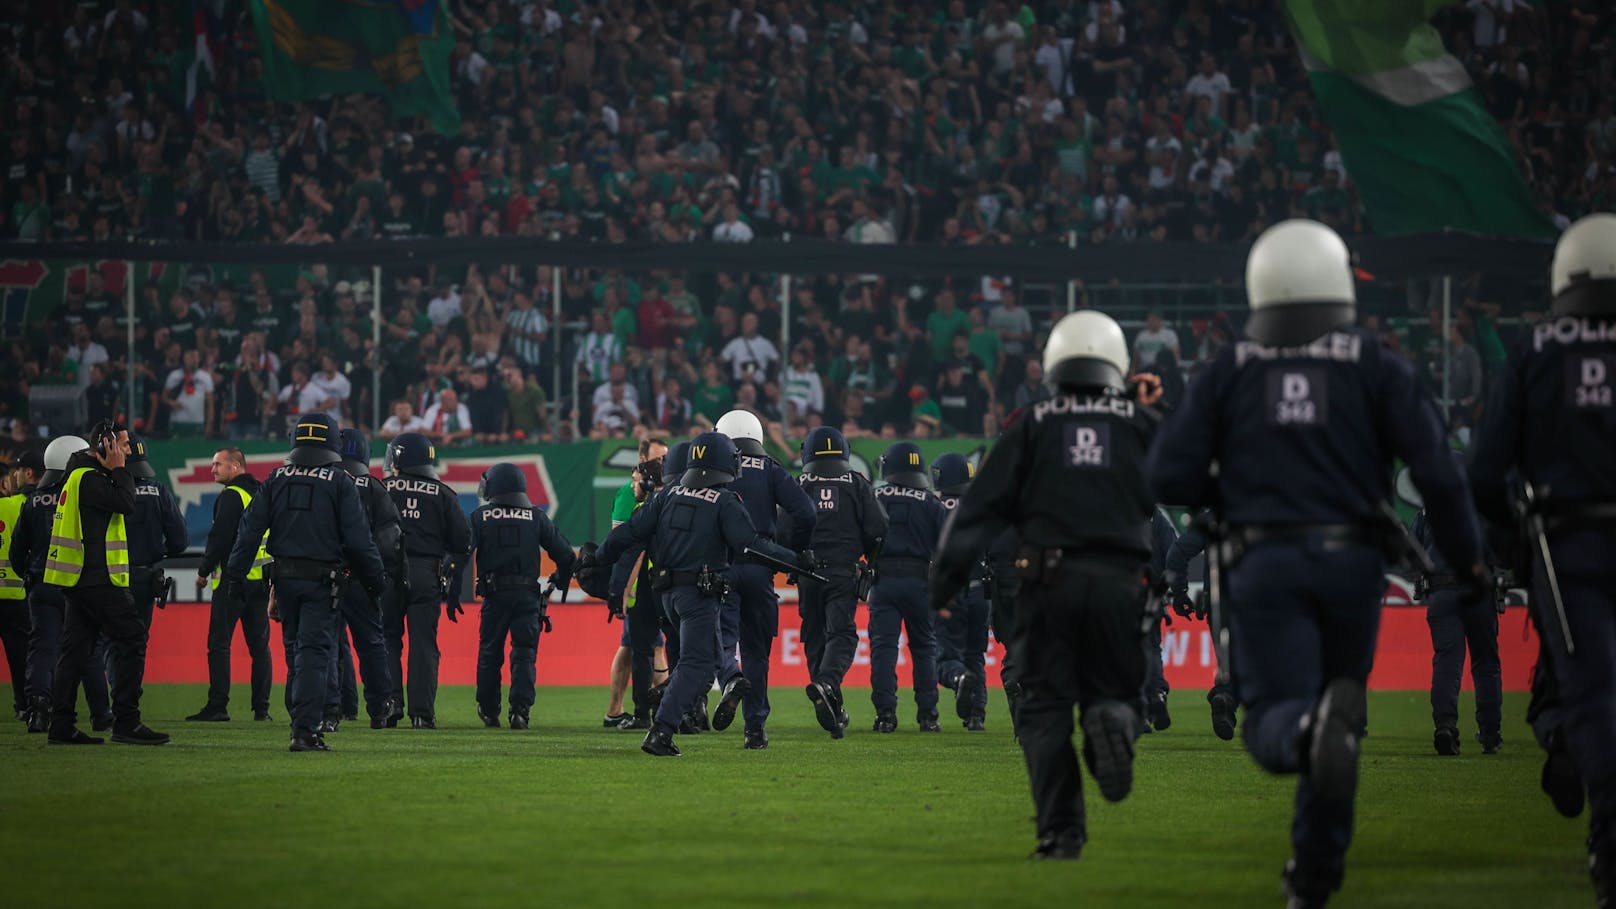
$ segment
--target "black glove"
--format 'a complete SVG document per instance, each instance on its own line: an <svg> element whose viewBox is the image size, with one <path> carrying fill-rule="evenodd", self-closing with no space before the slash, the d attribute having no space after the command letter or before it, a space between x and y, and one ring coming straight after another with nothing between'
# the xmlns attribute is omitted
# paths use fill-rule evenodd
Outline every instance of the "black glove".
<svg viewBox="0 0 1616 909"><path fill-rule="evenodd" d="M609 566L603 566L596 559L597 545L591 542L583 545L573 573L573 578L584 592L594 598L605 600L609 598L610 574Z"/></svg>
<svg viewBox="0 0 1616 909"><path fill-rule="evenodd" d="M605 602L608 612L608 625L615 619L623 619L625 615L624 606L621 595L616 595L605 598Z"/></svg>
<svg viewBox="0 0 1616 909"><path fill-rule="evenodd" d="M1182 617L1189 618L1196 612L1194 599L1189 595L1187 585L1170 588L1168 592L1168 602L1173 612Z"/></svg>
<svg viewBox="0 0 1616 909"><path fill-rule="evenodd" d="M462 605L455 601L448 601L445 603L446 615L450 622L454 623L458 623L458 617L464 611Z"/></svg>
<svg viewBox="0 0 1616 909"><path fill-rule="evenodd" d="M805 571L814 571L821 567L821 563L812 549L805 549L797 555L797 566Z"/></svg>
<svg viewBox="0 0 1616 909"><path fill-rule="evenodd" d="M1194 618L1204 621L1208 619L1210 612L1210 591L1204 587L1194 599L1193 614Z"/></svg>

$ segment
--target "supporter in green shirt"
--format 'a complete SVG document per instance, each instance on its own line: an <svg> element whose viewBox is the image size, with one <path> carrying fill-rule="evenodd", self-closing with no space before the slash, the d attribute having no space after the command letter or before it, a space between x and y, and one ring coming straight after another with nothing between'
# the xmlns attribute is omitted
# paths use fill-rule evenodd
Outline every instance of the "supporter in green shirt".
<svg viewBox="0 0 1616 909"><path fill-rule="evenodd" d="M693 411L698 416L714 426L721 416L733 408L734 393L722 376L715 360L707 360L702 367L702 381L690 395Z"/></svg>
<svg viewBox="0 0 1616 909"><path fill-rule="evenodd" d="M926 319L926 328L934 359L940 361L947 355L952 345L952 340L956 332L970 332L970 320L965 314L957 309L953 291L945 289L936 297L936 308Z"/></svg>

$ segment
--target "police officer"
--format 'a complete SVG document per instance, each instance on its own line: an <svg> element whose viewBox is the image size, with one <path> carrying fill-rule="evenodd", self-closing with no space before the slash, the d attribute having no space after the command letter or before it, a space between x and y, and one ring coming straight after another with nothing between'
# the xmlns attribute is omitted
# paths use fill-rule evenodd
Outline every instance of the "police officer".
<svg viewBox="0 0 1616 909"><path fill-rule="evenodd" d="M1171 617L1163 614L1149 618L1150 631L1146 645L1147 677L1145 692L1146 720L1151 731L1164 731L1172 725L1168 702L1170 687L1165 677L1162 641L1163 623L1171 624ZM1150 576L1155 587L1163 577L1166 557L1179 536L1167 511L1158 506L1152 510L1150 521L1151 547Z"/></svg>
<svg viewBox="0 0 1616 909"><path fill-rule="evenodd" d="M26 723L29 711L26 693L26 678L29 629L26 583L26 566L14 564L10 561L11 537L18 531L21 511L26 500L36 487L44 471L43 460L39 453L30 451L21 455L9 474L11 489L0 501L0 644L4 649L13 690L14 710L17 719Z"/></svg>
<svg viewBox="0 0 1616 909"><path fill-rule="evenodd" d="M356 661L371 729L386 728L396 712L398 689L387 652L380 608L361 588L350 583L345 593L335 624L336 642L328 673L328 682L321 732L335 732L339 727L347 686L353 686L353 665ZM342 467L350 476L361 499L372 538L389 576L396 577L400 567L401 527L399 513L383 485L369 473L370 445L361 431L351 428L340 430ZM358 660L349 655L349 634Z"/></svg>
<svg viewBox="0 0 1616 909"><path fill-rule="evenodd" d="M1171 546L1164 563L1164 578L1168 603L1175 613L1184 618L1192 617L1207 621L1209 633L1223 641L1228 635L1228 610L1226 606L1214 613L1209 610L1209 577L1203 568L1203 588L1198 598L1191 598L1188 587L1188 566L1193 559L1204 552L1208 543L1202 526L1216 519L1211 509L1204 509L1198 521L1192 522ZM1232 645L1213 648L1217 662L1213 683L1207 695L1213 729L1216 735L1224 741L1232 740L1237 723L1238 698Z"/></svg>
<svg viewBox="0 0 1616 909"><path fill-rule="evenodd" d="M712 728L722 731L731 725L738 707L742 709L744 724L744 749L758 750L768 746L765 725L769 713L768 678L773 642L778 633L779 609L772 568L744 561L732 564L729 574L730 592L719 614L721 699L712 716ZM795 551L808 551L816 518L814 505L794 478L764 450L762 425L756 416L746 410L732 410L718 419L715 430L731 438L740 455L740 471L731 487L740 497L756 530L765 537L776 538L776 515L782 510L788 515L791 537L785 542ZM737 666L734 656L737 642L740 659Z"/></svg>
<svg viewBox="0 0 1616 909"><path fill-rule="evenodd" d="M395 683L405 686L401 649L406 625L409 631L407 691L408 714L415 729L433 729L440 652L437 643L437 622L446 609L449 620L457 623L461 607L458 590L443 590L444 579L456 579L470 548L470 529L454 490L437 478L434 466L436 451L429 438L419 433L405 433L395 437L388 449L388 464L393 474L384 483L400 513L407 563L383 614ZM404 712L401 704L393 709L399 720Z"/></svg>
<svg viewBox="0 0 1616 909"><path fill-rule="evenodd" d="M972 567L965 589L956 595L949 618L938 620L938 678L941 684L955 692L956 713L969 731L981 731L985 728L986 692L985 665L989 631L998 602L990 602L993 573L988 553L984 552ZM932 479L942 505L949 513L955 510L974 476L974 465L961 453L943 453L931 465Z"/></svg>
<svg viewBox="0 0 1616 909"><path fill-rule="evenodd" d="M1498 613L1496 609L1463 605L1456 576L1437 546L1428 515L1422 507L1411 528L1412 535L1430 554L1434 570L1422 578L1418 588L1426 603L1426 616L1433 644L1431 700L1434 729L1433 744L1438 755L1455 756L1460 753L1460 738L1457 726L1460 690L1467 648L1470 658L1475 694L1476 739L1485 754L1496 754L1502 743L1501 730L1502 682L1498 643Z"/></svg>
<svg viewBox="0 0 1616 909"><path fill-rule="evenodd" d="M1145 573L1150 553L1149 521L1153 505L1144 480L1142 458L1157 422L1148 406L1160 398L1159 383L1139 384L1136 401L1122 396L1130 354L1121 330L1112 319L1096 311L1082 311L1065 316L1052 331L1043 355L1044 372L1058 392L1024 412L994 446L946 528L933 569L933 605L941 609L969 572L973 558L1009 524L1018 528L1022 544L1015 565L1022 578L1014 643L1025 693L1015 725L1029 770L1039 837L1036 858L1078 859L1086 838L1086 819L1076 753L1072 745L1074 704L1080 707L1085 759L1107 801L1121 801L1132 789L1134 740L1140 725L1140 693L1145 679Z"/></svg>
<svg viewBox="0 0 1616 909"><path fill-rule="evenodd" d="M479 495L486 503L474 511L470 520L471 547L477 566L476 593L482 598L476 680L478 716L490 729L499 727L501 673L507 636L510 642L511 685L509 722L512 729L528 729L535 696L536 655L541 629L549 623L543 609L548 593L541 588L541 548L557 564L550 581L555 589L564 590L569 583L575 557L570 545L544 512L534 507L527 495L526 477L514 464L498 462L485 472L479 485Z"/></svg>
<svg viewBox="0 0 1616 909"><path fill-rule="evenodd" d="M698 695L709 687L717 669L717 613L725 594L723 575L733 560L749 549L787 564L801 564L797 555L757 533L737 495L728 489L739 469L738 453L728 437L716 431L700 434L691 444L689 466L678 482L637 510L629 521L610 532L591 562L608 567L633 543L650 544L655 561L653 581L680 619L681 654L641 750L658 757L680 755L672 736Z"/></svg>
<svg viewBox="0 0 1616 909"><path fill-rule="evenodd" d="M171 738L143 724L139 708L149 628L130 591L130 553L126 522L136 509L134 482L125 464L130 449L127 432L107 421L92 429L90 447L74 454L68 461L67 474L53 518L43 582L63 589L67 602L58 661L52 677L52 713L48 739L51 744L86 745L103 741L76 729L76 705L80 677L77 671L89 659L101 634L110 641L114 669L112 741L132 745L163 745Z"/></svg>
<svg viewBox="0 0 1616 909"><path fill-rule="evenodd" d="M261 490L261 482L246 469L245 456L239 448L229 447L216 450L209 465L215 481L223 487L213 504L213 521L194 583L199 592L206 583L212 585L207 644L209 687L207 702L201 710L185 718L189 721L204 722L229 721L228 705L231 682L231 645L238 622L251 660L250 695L254 721L270 721L269 707L272 679L268 612L269 582L265 574L269 556L259 540L259 553L240 587L227 593L220 587L223 568L238 539L242 516Z"/></svg>
<svg viewBox="0 0 1616 909"><path fill-rule="evenodd" d="M62 436L48 444L43 459L44 470L38 486L26 496L18 520L18 531L10 536L10 563L25 568L29 622L29 631L25 690L29 703L27 726L29 733L47 733L51 720L53 675L59 656L67 602L62 587L43 583L53 522L71 457L89 446L86 441L78 436ZM112 729L112 714L103 672L100 652L87 659L80 673L95 732Z"/></svg>
<svg viewBox="0 0 1616 909"><path fill-rule="evenodd" d="M802 636L811 680L805 688L821 727L837 739L842 738L848 721L842 700L841 683L854 660L859 642L855 616L861 568L855 568L861 558L876 559L888 530L888 519L867 478L850 467L846 440L837 429L821 426L811 430L802 448L804 470L799 482L817 511L810 547L823 564L822 575L829 579L823 583L804 580L798 589Z"/></svg>
<svg viewBox="0 0 1616 909"><path fill-rule="evenodd" d="M154 607L166 606L168 599L168 580L158 566L162 560L183 555L188 545L188 535L183 516L171 491L157 479L149 461L145 441L136 433L130 432L127 468L134 480L136 508L127 520L130 561L130 590L143 623L150 629ZM115 661L109 660L108 667L115 673Z"/></svg>
<svg viewBox="0 0 1616 909"><path fill-rule="evenodd" d="M1525 484L1520 497L1526 520L1521 546L1530 554L1531 592L1547 642L1566 717L1560 730L1585 784L1590 812L1590 868L1600 906L1616 903L1616 566L1610 556L1616 549L1616 375L1616 216L1595 213L1576 222L1558 240L1551 268L1551 314L1517 344L1482 416L1471 466L1476 502L1492 523L1508 527L1511 517L1506 484L1513 473Z"/></svg>
<svg viewBox="0 0 1616 909"><path fill-rule="evenodd" d="M365 517L363 503L350 476L340 467L340 438L334 422L325 414L305 414L295 423L288 462L272 471L242 517L241 531L225 565L226 583L233 589L246 581L250 569L259 561L260 540L273 560L274 597L288 647L292 720L291 752L330 751L319 731L326 695L335 621L348 576L355 577L374 603L383 595L385 571Z"/></svg>
<svg viewBox="0 0 1616 909"><path fill-rule="evenodd" d="M940 732L937 709L937 645L932 613L926 590L926 578L948 511L931 491L923 455L914 443L898 442L890 446L877 465L884 483L873 491L889 522L875 568L875 578L869 598L869 635L871 643L872 702L876 710L874 732L891 733L896 731L897 686L896 669L899 654L900 630L907 633L919 729L923 732Z"/></svg>
<svg viewBox="0 0 1616 909"><path fill-rule="evenodd" d="M629 723L643 729L650 729L648 713L641 726L634 718L634 714L624 710L624 700L633 679L632 666L633 656L632 637L624 602L628 579L625 573L622 585L613 584L607 603L610 617L621 617L623 626L618 647L611 662L609 699L603 720L603 728L618 729ZM661 438L649 437L640 440L638 447L639 460L628 481L619 488L613 503L611 518L613 528L625 522L646 498L662 485L662 467L668 444ZM626 557L631 559L626 569L632 571L635 561L644 551L640 550Z"/></svg>
<svg viewBox="0 0 1616 909"><path fill-rule="evenodd" d="M1226 577L1234 648L1241 656L1240 695L1247 709L1243 739L1256 762L1273 773L1300 773L1285 886L1294 906L1321 906L1341 883L1352 824L1360 732L1366 721L1366 683L1373 656L1382 592L1393 457L1404 459L1430 510L1437 541L1452 564L1464 567L1476 598L1484 586L1477 521L1465 492L1464 474L1444 442L1445 430L1430 395L1408 362L1353 325L1356 315L1352 270L1346 245L1330 228L1316 222L1292 219L1268 228L1255 243L1247 260L1246 286L1251 308L1245 339L1226 348L1192 386L1187 401L1168 418L1149 455L1149 473L1159 500L1179 505L1216 508L1238 553Z"/></svg>

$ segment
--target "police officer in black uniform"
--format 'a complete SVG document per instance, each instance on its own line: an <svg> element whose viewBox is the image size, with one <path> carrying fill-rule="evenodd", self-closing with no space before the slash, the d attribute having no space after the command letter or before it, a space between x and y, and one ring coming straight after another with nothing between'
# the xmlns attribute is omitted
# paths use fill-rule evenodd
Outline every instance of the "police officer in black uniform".
<svg viewBox="0 0 1616 909"><path fill-rule="evenodd" d="M36 451L27 451L20 454L7 479L14 485L11 493L0 498L0 643L4 649L13 691L14 712L17 719L26 723L30 711L26 694L27 656L29 625L26 597L26 565L10 563L10 536L19 531L21 507L36 487L44 471L42 455Z"/></svg>
<svg viewBox="0 0 1616 909"><path fill-rule="evenodd" d="M132 745L165 745L171 738L143 724L140 710L149 626L129 589L127 519L135 510L134 481L125 464L130 448L126 429L105 421L91 430L90 447L74 454L67 463L66 478L53 521L43 582L63 588L67 601L58 660L52 676L50 745L85 745L102 743L77 729L75 708L80 680L77 670L94 653L98 638L104 635L109 643L114 667L112 741ZM101 681L100 662L94 663L92 683Z"/></svg>
<svg viewBox="0 0 1616 909"><path fill-rule="evenodd" d="M1159 383L1140 384L1137 403L1122 395L1130 351L1115 321L1093 310L1066 315L1053 329L1044 352L1044 371L1058 393L1025 411L993 447L945 531L933 569L933 605L941 610L969 573L974 555L1010 525L1018 527L1022 543L1015 565L1022 579L1012 646L1018 656L1024 696L1015 725L1029 770L1039 837L1036 858L1077 859L1086 840L1086 818L1076 752L1072 745L1074 704L1080 707L1085 759L1107 801L1121 801L1132 789L1134 740L1140 726L1140 695L1145 677L1146 566L1150 555L1149 521L1153 505L1144 481L1142 457L1155 429L1156 415L1146 408L1160 398Z"/></svg>
<svg viewBox="0 0 1616 909"><path fill-rule="evenodd" d="M938 679L942 685L955 692L956 713L968 731L985 730L986 694L986 656L990 626L997 603L990 601L993 574L988 553L984 552L972 568L965 588L956 595L949 618L938 620ZM942 505L949 513L955 510L974 476L974 465L961 453L943 453L931 465L932 479Z"/></svg>
<svg viewBox="0 0 1616 909"><path fill-rule="evenodd" d="M1558 731L1580 771L1590 810L1590 867L1599 906L1616 905L1616 642L1616 479L1616 216L1594 213L1573 224L1558 240L1551 269L1551 314L1517 344L1482 416L1470 469L1477 505L1496 526L1512 524L1507 485L1513 473L1524 484L1519 497L1525 519L1520 547L1529 554L1532 598L1564 707L1564 720ZM1549 766L1545 768L1545 787L1551 783Z"/></svg>
<svg viewBox="0 0 1616 909"><path fill-rule="evenodd" d="M900 629L907 634L919 729L923 732L940 732L937 709L937 647L934 620L926 588L927 575L948 511L931 491L924 458L918 446L907 441L892 444L879 460L879 471L884 483L873 491L888 519L888 529L875 567L876 573L869 599L869 632L871 651L872 702L876 710L875 733L896 732L897 684L896 669L899 653Z"/></svg>
<svg viewBox="0 0 1616 909"><path fill-rule="evenodd" d="M1433 646L1432 678L1430 695L1434 728L1433 745L1439 755L1455 756L1460 753L1460 735L1457 727L1460 691L1467 649L1470 657L1475 696L1476 739L1485 754L1496 754L1501 746L1502 679L1498 643L1498 609L1470 606L1461 602L1461 591L1457 576L1438 548L1428 515L1422 507L1410 531L1430 555L1434 570L1419 580L1418 590L1426 606L1426 615Z"/></svg>
<svg viewBox="0 0 1616 909"><path fill-rule="evenodd" d="M1202 526L1217 519L1211 509L1204 509L1199 519L1192 522L1171 546L1164 563L1164 580L1168 604L1178 616L1208 621L1208 632L1220 640L1228 638L1227 605L1214 613L1210 610L1209 579L1207 570L1203 567L1203 588L1199 597L1190 597L1188 575L1190 562L1207 548L1207 538ZM1214 733L1223 741L1232 740L1237 723L1238 698L1232 647L1226 645L1213 648L1217 661L1213 683L1207 695Z"/></svg>
<svg viewBox="0 0 1616 909"><path fill-rule="evenodd" d="M1394 457L1403 458L1430 509L1435 536L1451 564L1464 567L1470 592L1478 603L1485 586L1477 521L1433 400L1407 361L1383 346L1373 334L1357 328L1352 268L1346 246L1332 230L1316 221L1290 220L1271 227L1255 243L1248 259L1246 287L1251 309L1244 340L1227 347L1194 384L1185 403L1170 416L1150 453L1149 472L1158 499L1178 506L1213 507L1228 526L1233 555L1226 580L1234 647L1241 655L1240 697L1247 709L1243 738L1256 762L1273 773L1300 773L1292 829L1293 857L1284 874L1293 906L1321 906L1341 884L1352 825L1360 736L1367 714L1365 687L1374 653L1389 538L1402 535L1387 518Z"/></svg>
<svg viewBox="0 0 1616 909"><path fill-rule="evenodd" d="M53 521L71 457L89 446L85 440L77 436L61 436L48 444L43 460L45 469L38 485L25 497L16 532L10 536L10 562L25 571L29 624L25 693L29 703L26 729L31 733L46 733L51 723L53 674L58 660L67 600L61 588L43 582ZM95 732L112 729L112 711L104 676L102 653L96 651L86 661L80 675Z"/></svg>
<svg viewBox="0 0 1616 909"><path fill-rule="evenodd" d="M268 604L270 583L261 564L229 595L220 583L226 561L237 542L243 515L250 501L261 493L261 481L246 470L245 457L239 448L227 447L216 451L209 466L222 488L213 505L213 520L195 581L198 592L211 578L213 585L207 640L209 683L208 699L201 710L185 719L200 722L228 721L227 708L231 683L231 645L238 622L251 660L250 697L255 721L268 722L273 667L270 654Z"/></svg>
<svg viewBox="0 0 1616 909"><path fill-rule="evenodd" d="M646 546L637 544L628 548L612 567L609 594L624 605L631 650L631 687L634 712L631 718L622 722L620 728L627 730L650 730L651 717L667 687L667 679L659 684L655 682L655 653L659 630L663 638L666 663L669 673L679 658L679 643L676 617L671 619L662 597L651 582L649 568L654 561ZM663 457L661 468L662 484L648 495L645 502L666 493L670 481L677 483L686 468L690 443L686 441L673 445ZM636 564L643 566L637 573L633 568Z"/></svg>
<svg viewBox="0 0 1616 909"><path fill-rule="evenodd" d="M724 574L734 559L750 549L787 564L803 565L797 554L758 534L738 496L728 488L739 470L739 455L730 439L719 432L706 432L691 443L689 467L678 482L634 512L633 518L613 530L581 570L599 571L598 566L610 566L633 543L649 544L655 563L652 580L680 619L681 654L641 750L658 757L681 754L672 737L696 697L712 683L718 661L717 612L726 592Z"/></svg>
<svg viewBox="0 0 1616 909"><path fill-rule="evenodd" d="M855 612L859 596L860 558L875 560L888 530L888 519L867 478L850 467L846 438L835 428L820 426L810 432L802 448L804 470L799 482L817 511L811 540L812 551L822 561L825 583L804 580L798 589L802 639L811 680L805 689L821 726L836 739L842 738L848 721L840 687L854 660L859 645Z"/></svg>
<svg viewBox="0 0 1616 909"><path fill-rule="evenodd" d="M337 732L354 682L354 662L363 685L365 705L373 730L393 724L399 692L386 647L381 610L359 585L348 585L335 626L336 641L328 674L328 684L321 732ZM369 473L370 445L361 431L351 428L340 430L342 467L351 477L362 502L371 534L390 579L401 569L401 529L399 513L383 484ZM348 646L351 633L353 650Z"/></svg>
<svg viewBox="0 0 1616 909"><path fill-rule="evenodd" d="M164 559L183 555L188 545L188 535L183 516L171 491L155 478L155 472L150 465L145 441L136 433L130 432L127 468L134 479L136 509L127 519L131 574L130 591L146 628L151 626L154 606L166 606L169 596L169 581L158 566ZM108 660L108 669L115 672L116 661Z"/></svg>
<svg viewBox="0 0 1616 909"><path fill-rule="evenodd" d="M407 564L383 613L395 684L407 689L408 714L415 729L433 729L440 652L437 643L437 624L445 609L450 620L456 622L461 611L458 590L443 591L444 579L456 579L470 548L470 528L455 491L437 478L433 465L436 459L434 447L426 435L407 432L396 437L388 448L388 465L393 473L384 483L400 513ZM409 631L409 668L406 685L401 652L406 624ZM393 709L397 718L403 718L402 704Z"/></svg>
<svg viewBox="0 0 1616 909"><path fill-rule="evenodd" d="M536 655L542 628L549 622L542 609L549 594L541 585L541 548L555 562L557 570L550 578L553 589L566 590L576 558L570 545L544 512L534 507L527 495L526 476L512 463L499 463L490 467L480 480L479 495L486 503L474 511L470 520L471 546L477 568L476 593L482 598L477 667L476 697L479 717L487 727L499 727L501 673L507 636L510 642L511 683L509 724L512 729L528 729L535 696Z"/></svg>
<svg viewBox="0 0 1616 909"><path fill-rule="evenodd" d="M226 563L225 582L233 589L243 583L263 541L273 559L273 595L288 645L292 719L291 752L330 751L320 730L326 695L336 619L349 577L357 580L374 604L384 592L385 571L365 516L364 505L350 476L341 468L340 439L336 424L325 414L305 414L295 423L288 463L272 472L242 517L241 530Z"/></svg>
<svg viewBox="0 0 1616 909"><path fill-rule="evenodd" d="M1163 622L1171 624L1171 617L1161 614L1149 620L1150 631L1146 645L1147 677L1145 693L1145 718L1152 731L1164 731L1172 725L1168 702L1170 687L1165 677L1162 642ZM1151 540L1150 575L1154 587L1159 585L1164 575L1165 559L1179 536L1167 511L1158 506L1151 513L1150 526Z"/></svg>
<svg viewBox="0 0 1616 909"><path fill-rule="evenodd" d="M732 564L728 578L732 589L721 614L720 682L723 693L711 719L713 729L724 730L731 724L738 708L743 708L745 749L758 750L768 745L765 724L770 711L767 688L773 642L778 633L779 606L774 584L775 572L768 567L744 561ZM813 504L791 475L764 451L762 425L756 416L746 410L732 410L718 419L716 430L730 437L740 454L740 471L730 488L739 495L758 533L775 539L777 512L785 511L791 535L786 544L796 551L808 550L816 518ZM737 667L723 632L723 615L736 616L740 661Z"/></svg>

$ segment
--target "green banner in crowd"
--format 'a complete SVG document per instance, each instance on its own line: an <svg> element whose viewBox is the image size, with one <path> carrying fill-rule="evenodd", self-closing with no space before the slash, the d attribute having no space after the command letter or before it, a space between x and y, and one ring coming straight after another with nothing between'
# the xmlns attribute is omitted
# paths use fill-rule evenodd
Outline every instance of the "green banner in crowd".
<svg viewBox="0 0 1616 909"><path fill-rule="evenodd" d="M438 132L448 136L459 130L459 119L450 85L449 59L455 42L447 11L437 0L249 0L264 63L266 86L271 97L283 100L310 100L333 95L364 92L386 96L396 116L426 115Z"/></svg>

